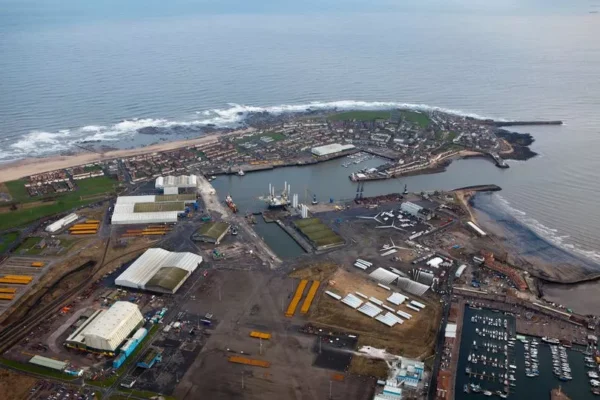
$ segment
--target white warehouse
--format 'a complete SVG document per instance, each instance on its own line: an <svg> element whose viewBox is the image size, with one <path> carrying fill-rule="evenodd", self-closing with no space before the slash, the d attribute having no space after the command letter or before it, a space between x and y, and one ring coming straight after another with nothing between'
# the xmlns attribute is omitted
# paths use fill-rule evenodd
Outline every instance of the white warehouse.
<svg viewBox="0 0 600 400"><path fill-rule="evenodd" d="M115 285L163 293L175 293L197 267L202 263L203 259L201 256L187 252L182 253L170 252L166 250L158 248L153 248L148 250L143 254L128 268L120 275L115 280Z"/></svg>
<svg viewBox="0 0 600 400"><path fill-rule="evenodd" d="M311 151L313 155L318 156L325 156L338 153L349 150L355 149L355 146L351 144L344 144L344 145L337 143L333 143L335 144L330 144L313 148Z"/></svg>
<svg viewBox="0 0 600 400"><path fill-rule="evenodd" d="M114 353L130 334L143 323L144 319L137 305L126 301L117 301L107 310L98 310L65 341L68 346L111 353Z"/></svg>
<svg viewBox="0 0 600 400"><path fill-rule="evenodd" d="M170 195L154 195L132 196L118 196L113 212L111 223L116 225L123 224L173 223L177 222L179 214L185 211L186 204L194 203L196 200L196 194L174 194Z"/></svg>
<svg viewBox="0 0 600 400"><path fill-rule="evenodd" d="M187 176L184 175L180 176L172 176L158 177L155 182L155 189L163 189L172 187L177 188L193 188L197 186L197 179L196 175L191 175Z"/></svg>

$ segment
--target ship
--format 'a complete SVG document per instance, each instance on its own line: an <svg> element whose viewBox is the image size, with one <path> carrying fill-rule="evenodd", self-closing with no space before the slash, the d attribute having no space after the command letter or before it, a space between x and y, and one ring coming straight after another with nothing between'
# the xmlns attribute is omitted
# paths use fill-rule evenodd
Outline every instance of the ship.
<svg viewBox="0 0 600 400"><path fill-rule="evenodd" d="M560 344L560 341L557 339L556 338L542 337L542 339L541 340L546 343L552 344L556 344L556 345Z"/></svg>
<svg viewBox="0 0 600 400"><path fill-rule="evenodd" d="M404 189L402 194L404 195L408 194L407 186L405 183Z"/></svg>
<svg viewBox="0 0 600 400"><path fill-rule="evenodd" d="M228 195L225 200L225 202L229 208L230 208L233 213L237 213L238 210L237 207L233 201L232 197L229 195Z"/></svg>
<svg viewBox="0 0 600 400"><path fill-rule="evenodd" d="M244 176L245 174L245 173L241 168L238 172L239 177L240 176Z"/></svg>
<svg viewBox="0 0 600 400"><path fill-rule="evenodd" d="M319 204L318 203L316 195L313 194L313 199L311 203L313 205Z"/></svg>
<svg viewBox="0 0 600 400"><path fill-rule="evenodd" d="M568 340L564 339L561 339L560 342L561 345L566 348L571 348L572 346L572 342Z"/></svg>

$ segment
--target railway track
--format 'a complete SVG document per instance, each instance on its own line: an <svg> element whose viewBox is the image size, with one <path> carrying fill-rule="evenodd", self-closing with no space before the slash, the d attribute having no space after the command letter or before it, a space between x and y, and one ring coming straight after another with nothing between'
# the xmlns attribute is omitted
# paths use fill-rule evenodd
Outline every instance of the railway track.
<svg viewBox="0 0 600 400"><path fill-rule="evenodd" d="M47 315L60 309L64 304L69 302L73 297L79 294L94 281L87 279L82 282L61 296L38 309L33 312L27 314L18 322L7 327L0 332L0 354L3 353L10 347L20 340L45 319ZM105 265L130 254L143 250L145 247L131 251L107 261L106 258L111 240L108 240L100 262L89 261L83 264L73 272L85 267L89 266L89 263L94 263L92 271L90 275L92 277Z"/></svg>

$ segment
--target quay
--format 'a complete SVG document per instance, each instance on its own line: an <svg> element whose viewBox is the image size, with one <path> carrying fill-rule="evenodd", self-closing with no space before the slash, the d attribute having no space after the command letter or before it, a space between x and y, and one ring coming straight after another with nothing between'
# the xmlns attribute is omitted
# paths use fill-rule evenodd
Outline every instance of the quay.
<svg viewBox="0 0 600 400"><path fill-rule="evenodd" d="M298 232L287 226L280 220L273 221L282 228L289 236L308 253L312 253L312 246L308 243L300 236Z"/></svg>
<svg viewBox="0 0 600 400"><path fill-rule="evenodd" d="M556 120L550 121L491 121L491 125L498 127L519 126L530 126L553 125L562 125L564 121Z"/></svg>

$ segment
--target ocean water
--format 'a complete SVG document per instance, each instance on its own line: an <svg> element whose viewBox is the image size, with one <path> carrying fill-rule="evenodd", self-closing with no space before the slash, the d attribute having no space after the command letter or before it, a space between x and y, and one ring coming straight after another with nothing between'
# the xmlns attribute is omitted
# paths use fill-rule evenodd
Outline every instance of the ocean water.
<svg viewBox="0 0 600 400"><path fill-rule="evenodd" d="M511 168L503 172L481 160L463 161L446 174L419 177L423 187L494 183L502 186L503 207L521 212L522 220L544 235L593 258L600 247L600 213L597 208L600 137L600 15L590 13L598 8L598 0L555 1L408 0L403 2L376 0L369 2L332 0L300 2L263 0L252 2L229 0L219 2L176 0L169 2L150 0L87 2L72 0L0 0L0 162L73 150L90 140L121 148L195 136L204 125L236 126L248 111L266 110L274 112L302 110L307 107L384 108L407 103L423 108L437 107L465 114L508 119L564 119L565 126L528 128L536 140L532 148L541 155L526 162L510 162ZM136 130L146 126L171 127L171 135L143 136Z"/></svg>

